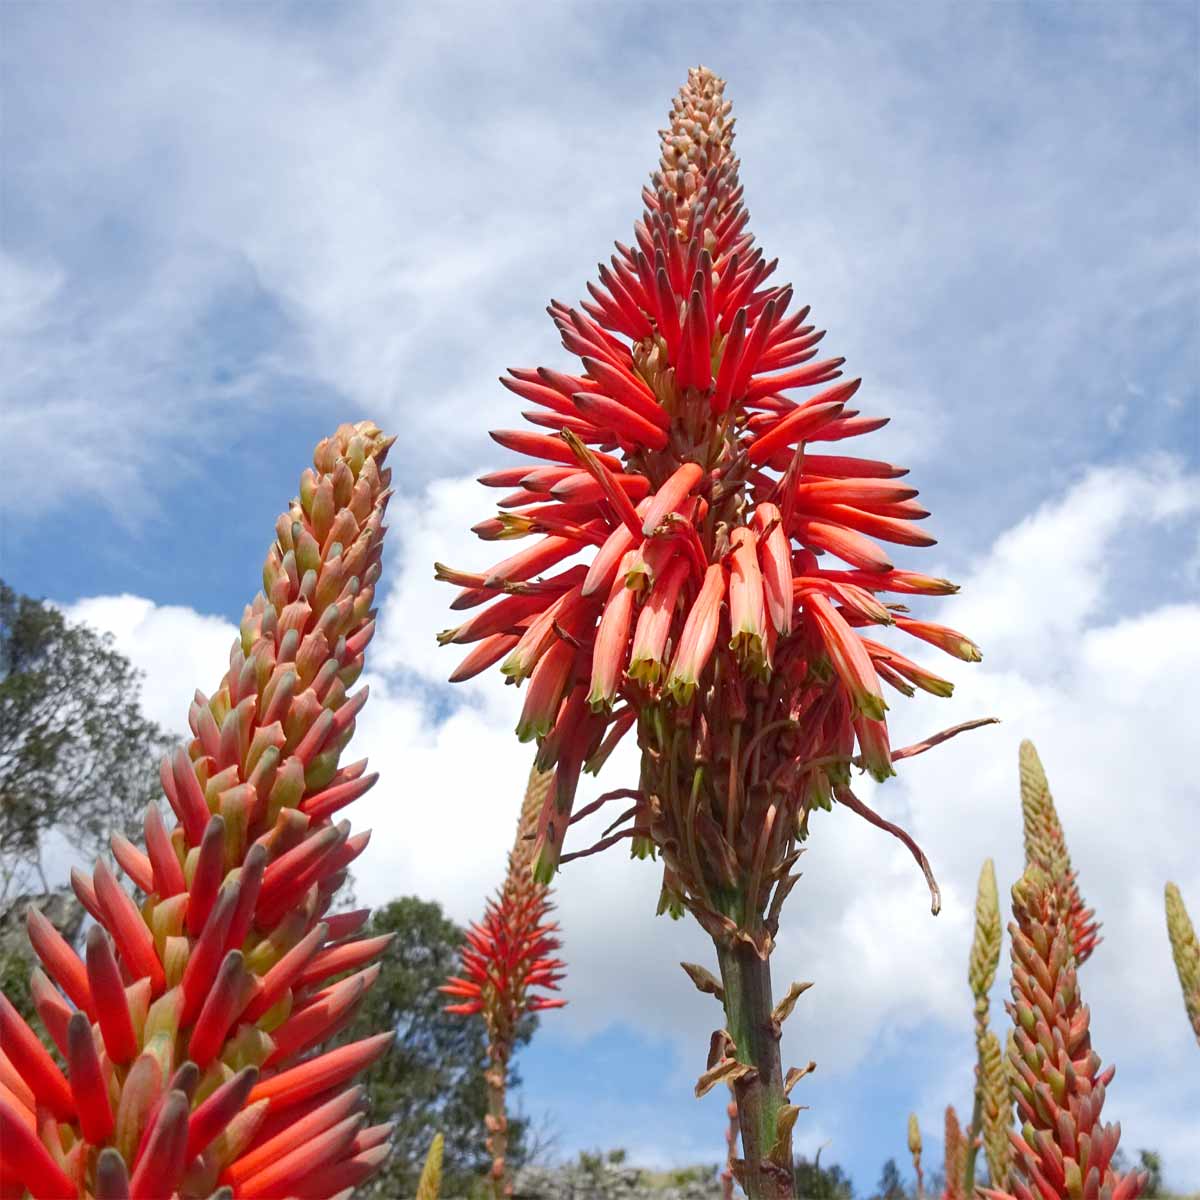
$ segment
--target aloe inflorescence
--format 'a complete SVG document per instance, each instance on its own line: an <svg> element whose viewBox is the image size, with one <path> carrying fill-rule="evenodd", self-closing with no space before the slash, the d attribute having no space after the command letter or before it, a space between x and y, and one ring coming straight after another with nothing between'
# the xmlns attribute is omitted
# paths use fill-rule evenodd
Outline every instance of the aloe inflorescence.
<svg viewBox="0 0 1200 1200"><path fill-rule="evenodd" d="M356 938L368 912L331 912L337 889L368 840L338 814L376 782L363 761L341 765L368 689L354 690L372 634L390 474L382 465L391 440L367 423L344 426L318 446L293 504L279 519L263 572L263 590L245 611L224 678L211 697L197 692L188 716L194 738L162 763L161 781L174 823L153 804L146 812L144 845L113 838L115 860L143 899L136 901L105 862L71 875L75 893L94 919L83 960L36 909L29 912L29 937L42 965L32 981L37 1011L66 1068L61 1068L8 1001L0 996L1 1194L117 1200L335 1196L367 1178L387 1154L388 1126L367 1127L362 1090L345 1085L389 1047L390 1032L321 1052L317 1048L346 1025L379 969L370 965L388 939Z"/></svg>

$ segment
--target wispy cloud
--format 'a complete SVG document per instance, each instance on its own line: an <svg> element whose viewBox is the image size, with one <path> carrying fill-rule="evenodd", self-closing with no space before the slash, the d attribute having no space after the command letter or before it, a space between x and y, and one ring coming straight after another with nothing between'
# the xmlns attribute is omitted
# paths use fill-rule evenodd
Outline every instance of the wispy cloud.
<svg viewBox="0 0 1200 1200"><path fill-rule="evenodd" d="M556 357L543 299L575 295L614 237L627 237L654 153L654 129L687 62L703 58L727 73L739 115L745 181L760 238L871 387L863 396L901 418L880 442L893 453L929 460L935 486L961 491L960 519L993 534L1022 501L1045 496L1055 475L1115 450L1110 423L1134 384L1146 394L1117 424L1122 445L1147 446L1195 428L1195 181L1194 9L1164 5L1089 10L1064 23L1016 6L945 7L821 9L753 6L680 25L649 9L632 37L627 8L463 6L434 15L418 6L370 5L347 9L101 6L68 15L62 8L25 9L10 25L5 61L7 194L3 241L42 304L42 319L10 336L5 434L44 452L61 426L94 430L93 410L108 412L107 437L80 437L68 471L25 483L7 502L34 511L82 492L110 500L115 459L126 507L167 486L185 448L202 459L219 420L258 421L251 400L275 400L299 375L314 383L295 403L348 414L364 409L405 429L413 449L401 458L410 487L483 455L484 416L511 422L516 405L489 381L509 362ZM980 448L1006 465L980 485ZM255 303L276 317L254 325Z"/></svg>

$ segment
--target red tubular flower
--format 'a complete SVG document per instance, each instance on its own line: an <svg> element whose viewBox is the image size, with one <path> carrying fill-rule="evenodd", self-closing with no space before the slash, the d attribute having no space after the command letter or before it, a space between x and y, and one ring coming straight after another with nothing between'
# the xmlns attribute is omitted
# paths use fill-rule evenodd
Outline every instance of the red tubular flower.
<svg viewBox="0 0 1200 1200"><path fill-rule="evenodd" d="M937 680L914 664L907 674L870 650L862 628L887 624L961 658L978 659L978 650L961 635L913 618L890 595L948 594L954 586L894 568L890 546L929 546L915 489L895 481L905 470L874 459L809 451L869 433L886 422L853 409L861 381L842 379L842 358L815 358L824 333L809 325L749 234L723 81L698 67L676 98L632 246L620 244L580 312L555 301L548 310L566 349L580 358L581 375L514 369L507 386L538 407L533 424L559 433L493 433L497 443L533 461L484 479L530 492L475 529L483 536L542 536L529 554L578 555L587 572L567 625L549 612L558 599L548 592L513 595L500 577L471 581L471 635L520 638L504 670L518 682L535 671L521 733L539 739L539 765L556 773L538 829L535 873L548 883L562 855L579 770L606 758L619 738L634 728L642 754L641 780L632 808L592 850L632 837L635 854L657 851L664 861L662 909L690 909L727 956L740 944L767 959L812 809L840 801L892 833L847 787L852 765L884 778L895 761L945 738L890 752L881 683L906 690L910 675ZM538 492L546 464L585 468L598 486ZM744 1136L751 1173L762 1170L779 1129ZM472 675L500 655L474 651L453 677ZM774 1097L765 1110L782 1111L782 1084L756 1062ZM462 626L441 635L441 642L467 642ZM466 579L439 565L439 577Z"/></svg>
<svg viewBox="0 0 1200 1200"><path fill-rule="evenodd" d="M487 1027L489 1065L486 1075L489 1096L487 1146L493 1157L491 1179L497 1198L511 1193L511 1183L505 1159L507 1144L506 1091L509 1061L522 1015L563 1006L567 1001L544 993L557 991L564 963L552 955L558 950L557 925L548 919L553 907L548 886L536 883L531 874L531 858L540 815L554 777L535 769L531 772L504 884L497 896L487 902L483 920L469 927L461 953L460 975L451 977L439 990L457 1001L446 1006L445 1011L469 1016L481 1014Z"/></svg>
<svg viewBox="0 0 1200 1200"><path fill-rule="evenodd" d="M6 998L0 997L0 1137L4 1147L0 1195L146 1199L204 1196L227 1184L237 1196L297 1194L327 1198L365 1177L378 1161L379 1134L359 1145L359 1122L309 1143L309 1156L296 1159L294 1146L271 1151L268 1119L340 1086L388 1048L388 1034L299 1060L338 1029L375 976L369 970L322 991L326 980L363 966L383 948L381 939L350 940L365 913L323 919L348 864L366 843L329 817L374 784L363 763L338 765L367 691L347 695L362 669L364 649L372 634L390 472L381 469L390 441L366 423L342 428L319 445L290 510L280 518L263 573L264 590L246 610L225 678L211 699L198 693L189 715L194 740L163 763L159 777L178 823L169 830L156 806L147 812L145 851L116 837L114 857L147 899L137 906L105 864L71 876L77 894L94 919L83 962L41 914L30 910L30 941L48 976L35 971L36 1005L68 1064L65 1075Z"/></svg>

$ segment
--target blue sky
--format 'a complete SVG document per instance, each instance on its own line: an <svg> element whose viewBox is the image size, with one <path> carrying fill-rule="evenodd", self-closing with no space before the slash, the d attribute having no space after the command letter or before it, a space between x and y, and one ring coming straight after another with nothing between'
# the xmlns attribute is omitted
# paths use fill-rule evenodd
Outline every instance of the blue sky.
<svg viewBox="0 0 1200 1200"><path fill-rule="evenodd" d="M192 688L216 682L232 622L253 593L271 528L316 440L341 420L370 416L399 433L389 570L363 743L385 775L356 818L377 830L358 892L376 902L400 890L438 897L459 920L473 916L501 867L527 754L511 737L512 695L493 678L451 694L431 634L444 625L446 595L429 580L432 559L483 564L466 528L487 511L471 475L500 463L485 430L513 424L518 404L493 381L506 366L565 361L542 308L551 296L575 301L615 237L627 241L671 94L698 60L728 78L754 231L865 385L863 401L894 418L869 451L911 465L941 542L920 561L966 585L946 610L985 647L983 667L961 670L952 714L915 704L898 721L915 734L988 711L1005 725L914 764L878 801L916 827L946 888L946 911L932 922L902 851L840 817L819 830L783 928L778 971L816 979L784 1042L793 1061L818 1060L797 1134L869 1188L916 1108L936 1159L942 1105L970 1105L970 1006L963 978L975 873L990 852L1006 885L1018 869L1015 743L1033 736L1050 770L1081 878L1109 933L1083 977L1101 1054L1119 1063L1110 1103L1131 1144L1162 1147L1171 1179L1200 1187L1200 1080L1161 931L1161 882L1173 877L1200 911L1200 813L1185 753L1200 631L1197 221L1200 19L1191 3L599 5L135 5L5 4L0 249L1 443L6 448L0 574L108 628L147 673L146 707L179 727ZM681 1163L720 1155L721 1101L690 1099L715 1015L672 964L707 953L694 929L653 920L654 879L619 857L573 863L559 882L572 1006L548 1017L523 1062L525 1109L550 1116L564 1151L621 1144L645 1160Z"/></svg>

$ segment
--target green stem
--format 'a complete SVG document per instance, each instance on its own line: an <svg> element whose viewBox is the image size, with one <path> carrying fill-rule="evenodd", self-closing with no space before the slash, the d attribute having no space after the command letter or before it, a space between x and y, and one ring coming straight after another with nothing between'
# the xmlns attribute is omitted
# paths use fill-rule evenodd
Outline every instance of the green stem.
<svg viewBox="0 0 1200 1200"><path fill-rule="evenodd" d="M716 944L721 973L728 1032L735 1043L737 1059L755 1070L735 1084L744 1165L743 1185L750 1200L791 1200L794 1196L790 1128L779 1147L779 1116L787 1101L784 1095L778 1027L772 1018L772 999L769 960L761 959L751 945L739 940L731 946Z"/></svg>
<svg viewBox="0 0 1200 1200"><path fill-rule="evenodd" d="M491 1183L495 1200L502 1200L511 1195L512 1187L506 1159L508 1135L506 1108L507 1056L499 1046L494 1044L489 1047L489 1066L485 1073L488 1095L488 1103L486 1123L488 1131L487 1147L492 1156Z"/></svg>

